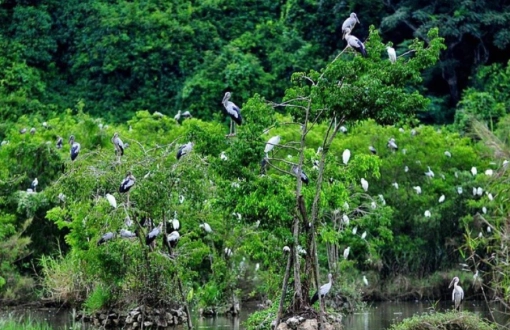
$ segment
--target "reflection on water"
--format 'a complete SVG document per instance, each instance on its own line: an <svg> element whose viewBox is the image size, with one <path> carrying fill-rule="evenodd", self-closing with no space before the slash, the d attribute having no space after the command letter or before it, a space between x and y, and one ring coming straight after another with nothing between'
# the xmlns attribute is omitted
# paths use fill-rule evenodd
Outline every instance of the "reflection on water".
<svg viewBox="0 0 510 330"><path fill-rule="evenodd" d="M432 303L424 303L404 302L400 303L386 302L372 303L367 311L346 316L343 321L345 329L354 330L384 330L393 324L414 315L418 315L431 312ZM9 314L16 319L28 317L32 319L47 322L56 330L70 329L74 325L73 329L93 329L90 326L79 323L73 322L71 314L68 310L48 309L39 309L35 310L25 309L8 310L0 311L0 319L8 317ZM207 318L193 317L193 324L195 329L208 330L218 329L233 330L244 330L243 323L248 317L250 313L256 311L256 307L252 305L244 305L240 318L229 318L225 317ZM505 312L500 304L494 304L490 306L490 312L484 302L476 302L468 301L463 304L463 309L473 312L483 318L492 319L491 312L498 324L505 325L510 325L509 311ZM444 311L453 307L449 302L442 302L436 306L437 310Z"/></svg>

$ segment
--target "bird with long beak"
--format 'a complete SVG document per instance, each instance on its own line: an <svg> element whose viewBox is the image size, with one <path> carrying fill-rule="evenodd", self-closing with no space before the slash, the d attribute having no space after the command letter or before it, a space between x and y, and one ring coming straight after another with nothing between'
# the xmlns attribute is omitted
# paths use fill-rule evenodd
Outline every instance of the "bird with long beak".
<svg viewBox="0 0 510 330"><path fill-rule="evenodd" d="M458 277L454 277L451 282L448 288L451 288L453 285L452 298L453 303L454 301L454 309L460 311L460 305L464 298L464 292L462 288L458 285L459 281L460 281Z"/></svg>

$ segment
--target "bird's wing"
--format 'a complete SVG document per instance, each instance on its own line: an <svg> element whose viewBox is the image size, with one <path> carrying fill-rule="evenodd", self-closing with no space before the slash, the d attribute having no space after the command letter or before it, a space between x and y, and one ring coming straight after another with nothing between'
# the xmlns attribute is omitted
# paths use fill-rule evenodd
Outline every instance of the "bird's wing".
<svg viewBox="0 0 510 330"><path fill-rule="evenodd" d="M460 287L458 287L461 299L461 302L464 298L464 292L462 288Z"/></svg>

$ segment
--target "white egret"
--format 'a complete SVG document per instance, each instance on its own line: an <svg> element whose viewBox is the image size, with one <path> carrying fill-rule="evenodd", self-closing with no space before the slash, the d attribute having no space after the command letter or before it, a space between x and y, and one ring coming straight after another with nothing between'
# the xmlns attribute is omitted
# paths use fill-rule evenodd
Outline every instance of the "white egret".
<svg viewBox="0 0 510 330"><path fill-rule="evenodd" d="M352 234L355 235L356 235L358 227L357 229L357 226L355 226L352 230Z"/></svg>
<svg viewBox="0 0 510 330"><path fill-rule="evenodd" d="M439 199L438 201L439 203L443 203L445 200L445 196L446 195L442 194Z"/></svg>
<svg viewBox="0 0 510 330"><path fill-rule="evenodd" d="M341 126L339 129L343 134L347 134L348 131L346 127L345 126Z"/></svg>
<svg viewBox="0 0 510 330"><path fill-rule="evenodd" d="M350 251L350 247L346 247L348 248L344 249L343 254L344 259L348 259L348 258Z"/></svg>
<svg viewBox="0 0 510 330"><path fill-rule="evenodd" d="M457 186L457 190L458 194L462 194L463 192L463 188L459 186L458 188Z"/></svg>
<svg viewBox="0 0 510 330"><path fill-rule="evenodd" d="M387 144L387 147L391 149L393 151L398 150L398 147L394 138L390 138Z"/></svg>
<svg viewBox="0 0 510 330"><path fill-rule="evenodd" d="M392 47L388 47L390 46L386 47L389 59L391 63L395 63L397 59L397 57L395 49ZM403 129L401 128L400 129L403 133Z"/></svg>
<svg viewBox="0 0 510 330"><path fill-rule="evenodd" d="M362 187L365 192L368 190L369 185L367 180L363 178L361 178L361 181L360 179Z"/></svg>
<svg viewBox="0 0 510 330"><path fill-rule="evenodd" d="M485 175L490 176L492 176L494 172L493 171L492 169L488 169L485 171Z"/></svg>
<svg viewBox="0 0 510 330"><path fill-rule="evenodd" d="M363 282L365 286L369 286L368 280L367 279L365 275L363 277Z"/></svg>
<svg viewBox="0 0 510 330"><path fill-rule="evenodd" d="M422 191L420 186L414 186L413 188L416 192L417 194L421 194Z"/></svg>
<svg viewBox="0 0 510 330"><path fill-rule="evenodd" d="M487 209L484 205L482 208L482 211L485 215L487 213Z"/></svg>
<svg viewBox="0 0 510 330"><path fill-rule="evenodd" d="M427 217L431 217L431 212L428 210L427 209L424 213L424 216Z"/></svg>
<svg viewBox="0 0 510 330"><path fill-rule="evenodd" d="M483 189L480 187L478 187L477 190L477 194L478 196L482 196L483 194Z"/></svg>
<svg viewBox="0 0 510 330"><path fill-rule="evenodd" d="M206 233L212 233L213 231L209 224L205 222L201 224L200 225L199 227L203 229Z"/></svg>
<svg viewBox="0 0 510 330"><path fill-rule="evenodd" d="M397 182L393 182L395 183L392 183L392 187L393 186L397 189L399 189L399 186Z"/></svg>
<svg viewBox="0 0 510 330"><path fill-rule="evenodd" d="M349 225L350 221L349 217L344 213L342 216L342 222L347 226Z"/></svg>
<svg viewBox="0 0 510 330"><path fill-rule="evenodd" d="M431 170L430 166L426 166L428 167L428 171L426 172L425 173L426 176L430 178L433 178L435 176L433 171Z"/></svg>
<svg viewBox="0 0 510 330"><path fill-rule="evenodd" d="M106 198L111 206L114 208L117 208L117 204L116 200L114 196L108 193L106 194Z"/></svg>
<svg viewBox="0 0 510 330"><path fill-rule="evenodd" d="M361 239L365 239L367 235L367 233L368 232L364 231L361 236Z"/></svg>
<svg viewBox="0 0 510 330"><path fill-rule="evenodd" d="M449 151L445 151L444 154L446 156L450 158L452 157L451 153Z"/></svg>
<svg viewBox="0 0 510 330"><path fill-rule="evenodd" d="M278 134L277 136L271 137L266 144L264 151L264 153L268 154L272 149L273 151L274 146L278 145L280 142L281 138Z"/></svg>
<svg viewBox="0 0 510 330"><path fill-rule="evenodd" d="M476 167L472 167L471 170L472 175L475 176L476 176L477 172L477 171Z"/></svg>
<svg viewBox="0 0 510 330"><path fill-rule="evenodd" d="M350 150L349 149L345 149L342 155L342 159L344 164L345 164L346 166L349 161L351 154Z"/></svg>
<svg viewBox="0 0 510 330"><path fill-rule="evenodd" d="M224 150L222 153L221 151L220 158L221 160L226 161L228 160L228 158L225 153Z"/></svg>

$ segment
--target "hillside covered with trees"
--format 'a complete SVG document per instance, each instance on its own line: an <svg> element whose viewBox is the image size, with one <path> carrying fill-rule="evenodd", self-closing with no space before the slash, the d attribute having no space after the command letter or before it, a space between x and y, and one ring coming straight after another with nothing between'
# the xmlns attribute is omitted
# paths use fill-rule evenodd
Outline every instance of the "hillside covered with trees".
<svg viewBox="0 0 510 330"><path fill-rule="evenodd" d="M278 317L287 309L306 307L313 292L331 272L335 281L333 292L355 304L363 299L418 299L444 296L443 287L456 275L466 289L476 294L483 285L489 297L508 303L508 189L509 129L508 6L498 1L434 3L415 1L348 2L320 1L73 1L47 1L5 1L0 4L0 116L0 160L0 301L12 303L33 299L34 287L40 299L85 306L88 311L137 301L151 305L189 304L204 307L232 304L245 297L264 298L280 303ZM361 20L352 32L364 42L368 56L360 56L342 41L342 24L353 10ZM230 120L221 101L227 90L241 110L243 120L228 137ZM128 193L118 190L129 172L136 181ZM112 144L114 132L125 142L123 156ZM386 46L394 46L398 56L395 63L388 61ZM78 156L72 161L70 135L80 146ZM192 119L173 119L178 111L191 111ZM178 242L167 239L177 230Z"/></svg>

